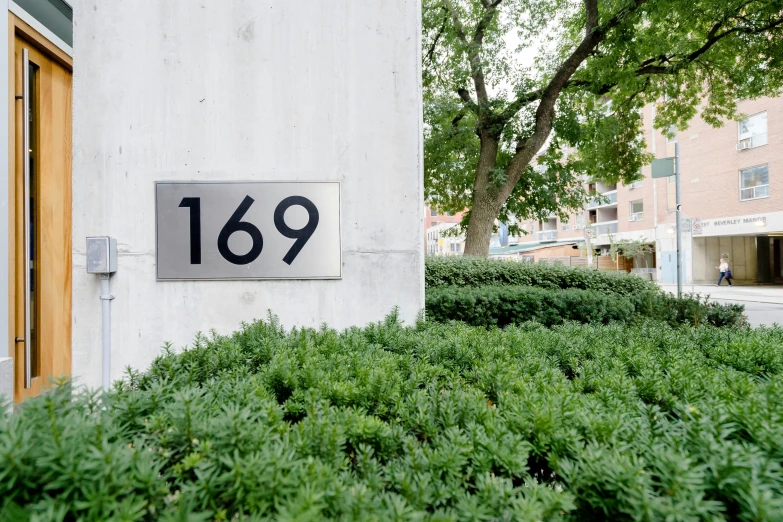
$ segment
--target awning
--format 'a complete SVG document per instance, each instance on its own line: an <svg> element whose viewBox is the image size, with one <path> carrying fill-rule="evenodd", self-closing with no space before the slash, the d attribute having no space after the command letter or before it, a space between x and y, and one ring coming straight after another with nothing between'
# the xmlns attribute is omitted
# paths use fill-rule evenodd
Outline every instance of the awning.
<svg viewBox="0 0 783 522"><path fill-rule="evenodd" d="M566 241L539 243L540 242L530 243L526 243L504 247L498 247L490 248L488 254L489 256L498 255L510 255L537 250L543 248L550 248L555 246L572 245L576 245L585 241L582 239L575 239Z"/></svg>

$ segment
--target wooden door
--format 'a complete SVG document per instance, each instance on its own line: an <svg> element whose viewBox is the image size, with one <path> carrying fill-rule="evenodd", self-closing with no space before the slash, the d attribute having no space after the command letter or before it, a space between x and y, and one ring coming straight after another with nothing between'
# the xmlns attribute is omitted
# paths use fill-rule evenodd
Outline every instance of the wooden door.
<svg viewBox="0 0 783 522"><path fill-rule="evenodd" d="M13 38L12 82L13 112L13 175L9 193L14 195L10 218L14 224L11 243L13 273L11 286L12 352L15 359L15 402L40 394L56 380L71 375L71 107L72 77L70 69L50 54L43 43L23 34L16 26Z"/></svg>

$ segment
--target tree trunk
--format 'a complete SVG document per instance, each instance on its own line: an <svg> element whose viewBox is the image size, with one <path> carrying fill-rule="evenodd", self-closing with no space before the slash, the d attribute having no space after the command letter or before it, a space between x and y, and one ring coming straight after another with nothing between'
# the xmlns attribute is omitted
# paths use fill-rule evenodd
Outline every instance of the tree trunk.
<svg viewBox="0 0 783 522"><path fill-rule="evenodd" d="M466 239L464 255L469 256L476 256L487 257L494 225L494 220L498 217L499 209L493 198L488 194L484 194L483 197L477 197L474 192L473 204L471 208L470 217L466 234Z"/></svg>
<svg viewBox="0 0 783 522"><path fill-rule="evenodd" d="M504 201L499 204L497 202L497 195L490 191L490 176L496 165L499 145L499 136L492 134L484 127L478 131L481 144L473 190L470 216L466 233L466 239L464 255L486 257L487 255L494 225L494 221L497 217Z"/></svg>

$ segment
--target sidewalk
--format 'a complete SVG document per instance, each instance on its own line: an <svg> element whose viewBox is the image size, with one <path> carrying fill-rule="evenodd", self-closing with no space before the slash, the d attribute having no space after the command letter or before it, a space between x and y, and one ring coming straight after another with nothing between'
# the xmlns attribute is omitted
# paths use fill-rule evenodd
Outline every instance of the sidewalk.
<svg viewBox="0 0 783 522"><path fill-rule="evenodd" d="M741 302L754 302L774 304L783 304L783 286L770 286L754 285L742 286L736 284L730 288L724 281L720 287L713 285L695 285L693 292L705 296L709 295L710 299L719 300L727 300ZM676 294L677 290L676 284L658 284L665 291ZM691 293L691 284L683 284L683 293Z"/></svg>

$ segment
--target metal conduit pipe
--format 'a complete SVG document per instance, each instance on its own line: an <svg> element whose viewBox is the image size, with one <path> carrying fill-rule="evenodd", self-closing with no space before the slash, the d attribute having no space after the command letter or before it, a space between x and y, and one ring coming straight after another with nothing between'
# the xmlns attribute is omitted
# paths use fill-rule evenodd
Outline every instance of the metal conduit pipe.
<svg viewBox="0 0 783 522"><path fill-rule="evenodd" d="M102 312L102 384L104 391L108 392L110 388L111 350L111 302L114 298L110 290L110 276L117 271L117 252L116 239L106 236L87 237L86 261L88 273L99 275L101 282L101 293L100 297Z"/></svg>
<svg viewBox="0 0 783 522"><path fill-rule="evenodd" d="M110 387L111 347L111 301L115 298L110 292L110 273L100 275L101 283L101 295L100 295L102 310L102 384L104 391L109 391Z"/></svg>

